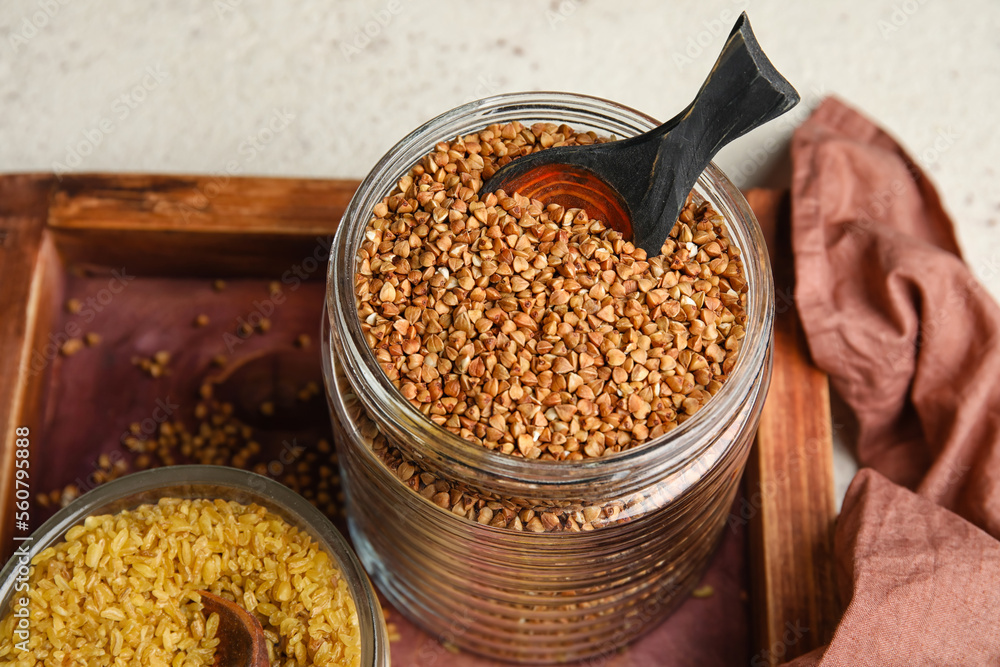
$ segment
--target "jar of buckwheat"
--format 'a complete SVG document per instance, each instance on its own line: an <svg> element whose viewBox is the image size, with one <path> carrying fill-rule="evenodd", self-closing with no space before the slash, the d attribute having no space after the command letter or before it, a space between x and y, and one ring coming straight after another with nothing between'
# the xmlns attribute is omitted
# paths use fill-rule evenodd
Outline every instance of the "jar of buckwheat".
<svg viewBox="0 0 1000 667"><path fill-rule="evenodd" d="M362 562L391 603L434 636L461 649L514 661L551 663L610 655L666 617L697 583L720 537L748 455L769 382L774 304L769 260L757 222L740 192L714 164L702 174L661 258L650 258L579 211L506 193L482 202L477 189L503 163L533 149L635 136L660 123L620 104L561 92L498 95L456 108L419 127L390 150L365 178L344 215L331 250L324 332L325 375L348 503L350 530Z"/></svg>

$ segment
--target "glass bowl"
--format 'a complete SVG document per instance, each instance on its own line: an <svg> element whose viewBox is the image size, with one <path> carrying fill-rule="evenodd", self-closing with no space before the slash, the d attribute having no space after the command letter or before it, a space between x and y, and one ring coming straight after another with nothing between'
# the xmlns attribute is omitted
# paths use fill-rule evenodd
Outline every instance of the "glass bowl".
<svg viewBox="0 0 1000 667"><path fill-rule="evenodd" d="M383 614L374 590L363 568L347 542L326 516L299 495L274 480L249 472L227 467L206 465L183 465L138 472L104 484L82 496L58 512L21 543L0 574L0 618L6 618L24 574L23 566L43 550L64 540L66 533L90 516L113 514L145 504L155 504L162 498L215 499L260 505L310 536L327 552L345 580L355 603L361 638L361 667L389 667L388 639Z"/></svg>

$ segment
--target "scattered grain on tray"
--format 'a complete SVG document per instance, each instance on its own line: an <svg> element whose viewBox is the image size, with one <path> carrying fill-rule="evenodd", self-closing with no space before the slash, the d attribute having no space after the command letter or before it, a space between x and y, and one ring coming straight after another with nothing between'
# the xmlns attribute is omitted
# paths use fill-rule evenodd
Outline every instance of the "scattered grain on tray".
<svg viewBox="0 0 1000 667"><path fill-rule="evenodd" d="M692 596L699 599L703 599L708 598L713 596L715 592L713 586L706 584L694 589L692 593Z"/></svg>
<svg viewBox="0 0 1000 667"><path fill-rule="evenodd" d="M98 345L102 342L102 336L95 332L89 332L85 334L84 339L85 344L89 347L94 347Z"/></svg>
<svg viewBox="0 0 1000 667"><path fill-rule="evenodd" d="M213 281L213 289L217 292L223 292L226 288L226 282L221 279L217 279Z"/></svg>
<svg viewBox="0 0 1000 667"><path fill-rule="evenodd" d="M315 396L319 394L319 385L315 382L312 381L308 382L298 390L297 395L298 399L303 402L311 400Z"/></svg>
<svg viewBox="0 0 1000 667"><path fill-rule="evenodd" d="M66 357L71 357L84 348L84 342L78 338L70 338L64 342L60 348L60 353Z"/></svg>
<svg viewBox="0 0 1000 667"><path fill-rule="evenodd" d="M82 307L82 303L79 299L75 298L70 298L65 302L64 307L67 312L71 314L77 314L81 311Z"/></svg>
<svg viewBox="0 0 1000 667"><path fill-rule="evenodd" d="M60 503L64 506L68 505L80 495L79 487L72 483L65 486L62 490L60 496Z"/></svg>
<svg viewBox="0 0 1000 667"><path fill-rule="evenodd" d="M262 507L227 501L167 499L115 515L93 516L67 532L66 541L42 551L32 561L27 605L32 627L26 654L14 648L17 618L11 613L0 624L0 660L20 665L72 659L74 664L201 665L211 665L219 639L216 635L218 616L205 614L197 591L206 590L235 601L253 600L251 612L263 626L272 665L358 665L360 661L360 629L356 609L346 582L327 553L309 536Z"/></svg>
<svg viewBox="0 0 1000 667"><path fill-rule="evenodd" d="M266 318L261 318L260 322L258 323L256 328L259 332L264 333L268 332L271 328L271 323L270 319Z"/></svg>
<svg viewBox="0 0 1000 667"><path fill-rule="evenodd" d="M192 324L197 328L201 328L207 326L210 322L210 317L206 314L200 314L196 316Z"/></svg>
<svg viewBox="0 0 1000 667"><path fill-rule="evenodd" d="M253 329L248 323L244 322L240 322L237 327L237 335L241 338L246 338L250 337L253 333Z"/></svg>
<svg viewBox="0 0 1000 667"><path fill-rule="evenodd" d="M344 516L343 501L335 502L340 476L333 474L309 475L317 466L326 471L337 467L337 456L327 440L319 439L315 445L295 443L284 451L263 451L254 429L234 417L232 404L213 399L212 379L199 385L199 400L191 412L196 426L189 430L181 419L159 422L155 433L144 432L141 423L132 422L122 442L129 456L110 462L106 458L100 460L90 480L97 484L112 480L133 469L140 470L183 462L233 466L238 468L259 470L307 497L313 505L332 517ZM132 363L153 378L169 374L170 352L161 349L150 357L132 356ZM36 495L40 507L66 506L80 494L75 484L63 488ZM320 392L318 382L310 381L299 388L298 395L305 402ZM271 469L261 458L276 464L290 454L297 466L298 472L276 465ZM258 407L263 415L272 416L276 409L273 401L266 401ZM225 354L217 354L210 360L215 367L224 367L230 362ZM199 315L193 321L195 326L208 325L208 315ZM309 346L309 335L303 334L296 339L296 346ZM87 334L86 339L88 346L100 342L98 334ZM74 354L83 344L75 340L65 349ZM280 285L274 281L268 287L280 290ZM260 329L267 330L271 323L267 320ZM219 290L225 282L218 281Z"/></svg>
<svg viewBox="0 0 1000 667"><path fill-rule="evenodd" d="M269 295L272 297L279 296L282 292L282 284L278 281L271 281L269 284Z"/></svg>
<svg viewBox="0 0 1000 667"><path fill-rule="evenodd" d="M166 351L158 351L152 357L148 358L137 356L132 356L132 364L139 367L141 370L151 377L156 378L170 374L167 365L170 360L170 353Z"/></svg>
<svg viewBox="0 0 1000 667"><path fill-rule="evenodd" d="M514 456L573 461L612 454L660 437L692 416L718 392L735 364L744 331L747 291L739 250L731 243L724 219L707 204L690 197L657 257L651 257L584 212L501 192L478 197L483 180L512 159L552 144L567 145L605 141L593 133L579 134L564 125L510 123L438 144L375 208L357 257L355 291L363 333L385 374L407 400L433 422L470 442Z"/></svg>
<svg viewBox="0 0 1000 667"><path fill-rule="evenodd" d="M295 341L296 346L303 349L308 347L311 342L310 336L306 334L300 334Z"/></svg>
<svg viewBox="0 0 1000 667"><path fill-rule="evenodd" d="M331 517L344 517L344 504L332 502L340 478L334 471L338 462L336 453L325 438L320 438L313 444L296 440L279 452L264 449L256 439L259 435L255 429L236 418L232 404L212 398L203 398L195 406L193 414L197 426L190 430L182 419L159 422L154 433L146 433L139 422L131 423L122 441L131 458L104 457L98 459L93 481L99 484L116 478L131 470L141 470L180 462L231 466L270 475L296 492L302 494L316 507ZM65 491L58 489L46 495L51 507L65 506L78 495L75 485ZM281 461L288 461L298 472L289 472ZM314 476L308 473L317 468L321 473ZM273 470L269 469L268 462L273 463Z"/></svg>

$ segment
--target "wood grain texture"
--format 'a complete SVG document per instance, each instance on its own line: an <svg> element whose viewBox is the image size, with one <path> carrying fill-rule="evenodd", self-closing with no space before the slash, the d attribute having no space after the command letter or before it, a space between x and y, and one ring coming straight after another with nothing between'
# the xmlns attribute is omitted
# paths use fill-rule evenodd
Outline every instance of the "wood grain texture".
<svg viewBox="0 0 1000 667"><path fill-rule="evenodd" d="M53 178L45 175L0 176L0 291L0 411L0 531L0 544L8 545L14 528L12 519L14 450L16 427L26 425L19 422L26 400L30 397L27 361L39 320L37 309L41 287L41 275L37 268L48 201Z"/></svg>
<svg viewBox="0 0 1000 667"><path fill-rule="evenodd" d="M139 275L174 275L190 277L279 276L311 257L324 263L331 237L357 186L357 181L334 180L97 174L64 177L55 190L47 224L62 257L68 265L128 266Z"/></svg>
<svg viewBox="0 0 1000 667"><path fill-rule="evenodd" d="M767 237L775 283L776 307L773 369L770 388L747 470L747 503L742 513L751 523L751 566L757 645L753 665L774 665L806 653L829 642L841 613L834 579L833 531L836 514L833 479L832 438L827 376L812 364L794 304L792 259L788 221L788 194L754 189L746 195Z"/></svg>
<svg viewBox="0 0 1000 667"><path fill-rule="evenodd" d="M37 418L46 374L30 374L24 360L47 343L61 300L66 270L130 266L130 272L189 277L232 275L274 277L316 252L318 240L333 232L358 182L244 178L227 180L205 177L81 175L55 182L50 176L0 176L0 234L6 235L0 251L0 408L0 538L8 545L12 527L10 514L13 430L19 420ZM748 471L747 511L753 542L751 550L759 650L752 664L775 664L827 642L839 615L832 574L832 526L834 515L827 378L811 365L790 296L791 264L787 242L771 246L778 296L773 379ZM773 242L781 199L759 190L748 195ZM786 624L806 630L796 637Z"/></svg>
<svg viewBox="0 0 1000 667"><path fill-rule="evenodd" d="M358 181L338 180L212 176L178 176L99 174L83 174L62 177L53 196L48 223L55 228L70 228L189 232L207 231L232 234L263 233L307 235L326 232L338 221L357 187Z"/></svg>

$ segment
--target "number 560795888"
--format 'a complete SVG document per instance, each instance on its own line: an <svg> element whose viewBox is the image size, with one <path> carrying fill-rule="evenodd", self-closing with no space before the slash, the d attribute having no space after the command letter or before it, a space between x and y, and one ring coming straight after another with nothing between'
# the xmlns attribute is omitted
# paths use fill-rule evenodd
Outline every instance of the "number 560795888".
<svg viewBox="0 0 1000 667"><path fill-rule="evenodd" d="M30 499L29 469L30 465L30 441L29 437L30 431L28 427L18 427L15 432L16 436L15 463L16 468L15 475L15 520L18 526L25 526L29 519Z"/></svg>

